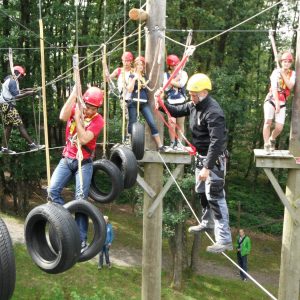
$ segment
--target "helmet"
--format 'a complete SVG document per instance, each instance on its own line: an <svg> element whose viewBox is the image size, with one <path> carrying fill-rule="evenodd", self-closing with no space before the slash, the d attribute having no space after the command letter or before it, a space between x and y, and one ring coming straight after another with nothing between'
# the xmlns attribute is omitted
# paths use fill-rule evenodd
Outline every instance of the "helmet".
<svg viewBox="0 0 300 300"><path fill-rule="evenodd" d="M145 58L143 56L140 56L136 57L136 58L134 62L135 64L141 61L141 63L142 61L144 65L145 63Z"/></svg>
<svg viewBox="0 0 300 300"><path fill-rule="evenodd" d="M20 66L15 66L14 65L13 70L16 71L23 76L25 76L26 75L25 68L24 68Z"/></svg>
<svg viewBox="0 0 300 300"><path fill-rule="evenodd" d="M286 51L282 53L281 57L281 61L284 60L288 60L293 61L293 57L291 53L287 51Z"/></svg>
<svg viewBox="0 0 300 300"><path fill-rule="evenodd" d="M103 101L103 92L97 87L91 87L87 89L83 96L83 101L87 103L94 106L99 107L102 105Z"/></svg>
<svg viewBox="0 0 300 300"><path fill-rule="evenodd" d="M203 90L212 90L212 86L211 81L207 75L201 73L197 73L192 76L191 77L188 81L187 86L187 90L193 92L199 92Z"/></svg>
<svg viewBox="0 0 300 300"><path fill-rule="evenodd" d="M168 55L166 59L166 64L170 66L175 66L180 62L180 58L179 60L178 56L171 54L173 55Z"/></svg>
<svg viewBox="0 0 300 300"><path fill-rule="evenodd" d="M129 52L124 52L122 56L122 60L124 60L133 61L134 59L134 57L132 53L128 51Z"/></svg>

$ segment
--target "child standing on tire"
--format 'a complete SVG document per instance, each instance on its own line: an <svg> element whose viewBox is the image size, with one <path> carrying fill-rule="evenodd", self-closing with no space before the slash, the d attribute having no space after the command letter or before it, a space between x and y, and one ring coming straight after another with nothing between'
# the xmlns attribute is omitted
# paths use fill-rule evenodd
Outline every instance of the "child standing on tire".
<svg viewBox="0 0 300 300"><path fill-rule="evenodd" d="M66 129L66 145L63 151L62 158L52 175L48 193L53 202L63 205L64 201L61 194L63 189L71 179L75 177L76 188L75 195L75 199L80 199L87 200L89 190L93 173L93 165L92 161L96 147L96 141L104 125L104 121L101 115L97 112L103 101L103 92L97 87L91 87L83 94L83 100L86 106L83 110L83 117L80 110L76 104L77 95L75 87L62 108L60 114L60 119L67 122ZM80 231L81 247L81 253L87 249L88 217L84 214L76 213L75 218ZM81 145L83 158L81 162L81 175L78 171L78 161L77 157L78 153L77 142L78 138ZM82 174L82 187L79 181Z"/></svg>

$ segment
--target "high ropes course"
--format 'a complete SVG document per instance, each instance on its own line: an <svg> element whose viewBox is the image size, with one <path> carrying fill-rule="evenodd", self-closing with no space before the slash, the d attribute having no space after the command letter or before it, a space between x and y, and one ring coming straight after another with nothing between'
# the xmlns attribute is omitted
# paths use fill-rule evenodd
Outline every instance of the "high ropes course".
<svg viewBox="0 0 300 300"><path fill-rule="evenodd" d="M82 117L85 107L80 79L80 72L98 62L102 62L103 66L104 97L103 102L104 121L107 122L108 93L114 93L115 86L107 78L107 59L116 52L125 52L130 45L138 45L138 57L141 57L141 39L154 31L158 32L161 40L167 40L183 47L183 57L160 92L166 89L170 82L184 67L186 63L197 49L215 39L229 32L263 32L267 30L238 30L237 28L263 14L284 2L283 0L275 3L263 10L225 30L205 30L217 34L195 45L191 43L193 32L205 32L201 30L166 29L160 28L150 29L146 27L147 14L144 10L146 3L137 9L132 10L129 18L126 17L126 0L124 0L124 24L113 34L107 39L104 33L104 42L100 45L79 45L78 30L78 11L79 1L75 1L76 17L76 38L75 53L72 57L73 66L52 80L45 82L45 49L65 52L69 47L55 47L44 38L41 1L39 3L39 36L7 13L4 9L0 8L0 13L8 17L10 21L17 24L40 39L40 48L0 48L0 50L9 50L12 64L12 51L23 50L40 50L41 56L41 86L34 88L34 93L41 94L43 102L43 110L45 138L45 147L48 188L50 184L50 159L49 150L65 146L49 148L47 126L47 111L46 88L58 82L73 78L75 82L76 98ZM50 274L61 273L71 268L78 262L87 261L99 253L105 240L106 232L104 219L101 212L93 205L87 201L83 201L82 165L83 157L82 152L84 148L77 138L78 157L78 169L80 180L81 199L76 199L62 206L52 202L49 194L47 198L47 202L35 208L28 214L25 224L25 238L28 251L36 265L42 270ZM111 157L107 159L106 148L108 141L106 124L103 130L103 157L93 163L94 172L89 196L94 200L100 203L108 203L114 200L124 188L131 188L138 179L138 165L135 153L139 152L139 159L144 158L144 129L135 128L139 135L136 141L136 152L132 150L124 144L125 136L125 101L123 101L122 114L122 143L112 148ZM4 250L0 243L0 254L8 257L7 262L11 268L6 268L0 263L1 280L0 299L9 299L13 293L15 282L15 265L11 241L6 226L0 218L0 229L1 237L7 241L8 247ZM79 237L79 230L73 217L74 213L86 214L92 221L94 229L94 236L86 251L82 252ZM179 191L199 225L200 221L177 182L176 178L169 168L163 155L158 151L158 156L169 174L171 179L169 185L175 183ZM153 79L152 72L155 64L160 65L162 60L161 56L163 51L159 42L155 52L154 64L151 68L149 78L145 85L152 92L158 81L158 76ZM97 172L102 171L106 173L112 182L112 189L107 193L103 193L98 185ZM254 278L231 259L226 253L222 252L223 256L248 277L252 282L272 299L277 299ZM188 33L187 43L184 44L168 36L166 32L176 32L179 31ZM187 144L186 151L192 156L196 155L196 149L188 140L180 130L180 134ZM97 48L83 58L79 58L78 51L80 47ZM132 20L138 21L138 27L127 35L126 26ZM123 30L123 38L114 38ZM104 1L104 18L106 18L106 1ZM210 241L214 243L213 238L205 232ZM150 188L146 193L156 195ZM153 87L149 87L149 82L154 81ZM138 121L140 109L138 100ZM148 189L145 183L143 188ZM163 108L163 102L159 99ZM160 98L159 93L155 96ZM27 150L21 153L26 154Z"/></svg>

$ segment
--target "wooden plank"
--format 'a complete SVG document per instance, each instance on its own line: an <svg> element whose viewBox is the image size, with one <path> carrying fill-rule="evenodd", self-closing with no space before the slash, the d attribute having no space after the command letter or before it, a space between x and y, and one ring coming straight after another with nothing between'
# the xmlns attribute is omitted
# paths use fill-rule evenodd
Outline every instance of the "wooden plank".
<svg viewBox="0 0 300 300"><path fill-rule="evenodd" d="M276 150L269 155L266 155L265 151L262 149L254 149L255 160L256 162L256 167L267 168L277 168L296 169L300 169L300 164L296 164L296 161L294 156L287 150Z"/></svg>
<svg viewBox="0 0 300 300"><path fill-rule="evenodd" d="M181 172L183 171L184 165L178 165L172 173L172 174L174 178L173 180L172 176L170 176L167 182L154 201L150 207L148 211L147 216L149 218L151 218L156 209L159 205L160 203L163 199L165 195L168 191L174 182L174 179L176 179Z"/></svg>
<svg viewBox="0 0 300 300"><path fill-rule="evenodd" d="M284 193L281 188L275 177L272 172L271 169L267 168L264 168L264 170L274 188L276 192L283 204L289 212L294 222L299 223L299 218L296 214L294 209L291 205L289 201Z"/></svg>
<svg viewBox="0 0 300 300"><path fill-rule="evenodd" d="M147 182L145 182L143 178L138 174L137 178L137 182L146 193L153 199L155 198L156 194L154 190L149 186Z"/></svg>
<svg viewBox="0 0 300 300"><path fill-rule="evenodd" d="M265 150L263 149L254 149L255 158L256 157L260 157L271 158L277 157L286 158L294 158L294 157L290 152L289 150L276 150L267 155Z"/></svg>
<svg viewBox="0 0 300 300"><path fill-rule="evenodd" d="M191 164L191 157L189 153L180 151L172 152L166 152L160 153L166 163L185 164ZM144 163L150 162L148 163L163 163L160 157L159 156L157 151L154 151L146 150L143 159L138 161Z"/></svg>

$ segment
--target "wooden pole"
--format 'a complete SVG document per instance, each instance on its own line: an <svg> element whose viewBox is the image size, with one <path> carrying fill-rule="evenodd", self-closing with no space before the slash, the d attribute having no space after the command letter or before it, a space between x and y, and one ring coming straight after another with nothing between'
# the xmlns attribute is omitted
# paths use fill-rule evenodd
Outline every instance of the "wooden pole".
<svg viewBox="0 0 300 300"><path fill-rule="evenodd" d="M283 231L280 272L279 289L278 300L299 300L300 262L300 225L295 223L287 209L285 209ZM289 151L296 157L300 157L300 84L299 80L296 80L295 90L292 108L292 114ZM286 190L286 195L291 205L294 209L296 215L299 215L299 205L298 205L300 193L300 170L296 169L289 169ZM299 33L300 25L300 18L299 20L297 38L296 67L296 74L300 75L300 37Z"/></svg>
<svg viewBox="0 0 300 300"><path fill-rule="evenodd" d="M161 273L162 251L162 202L161 202L150 219L146 216L153 201L145 191L144 196L143 221L143 247L142 270L142 300L157 300L161 299ZM155 52L160 36L160 30L164 30L165 26L166 0L147 0L146 10L148 14L147 24L148 32L146 42L146 54L147 70L151 69L152 64L155 64L151 81L149 84L150 88L154 86L158 74L159 78L156 88L162 86L163 80L164 64L157 65L154 61ZM145 180L158 195L163 186L163 164L159 163L145 163L144 176ZM148 126L146 126L146 148L151 149L155 149ZM161 139L163 140L163 126L156 116L156 123L159 129ZM154 94L152 91L149 95L149 101L153 109L154 101ZM164 38L162 48L164 50Z"/></svg>
<svg viewBox="0 0 300 300"><path fill-rule="evenodd" d="M50 158L49 149L48 132L47 111L46 91L45 70L45 66L44 45L44 39L43 26L43 22L41 16L40 17L39 21L40 37L40 42L41 62L41 66L42 84L42 88L43 108L44 128L45 146L46 166L47 176L47 180L48 188L50 185L50 181L51 177L50 170Z"/></svg>

